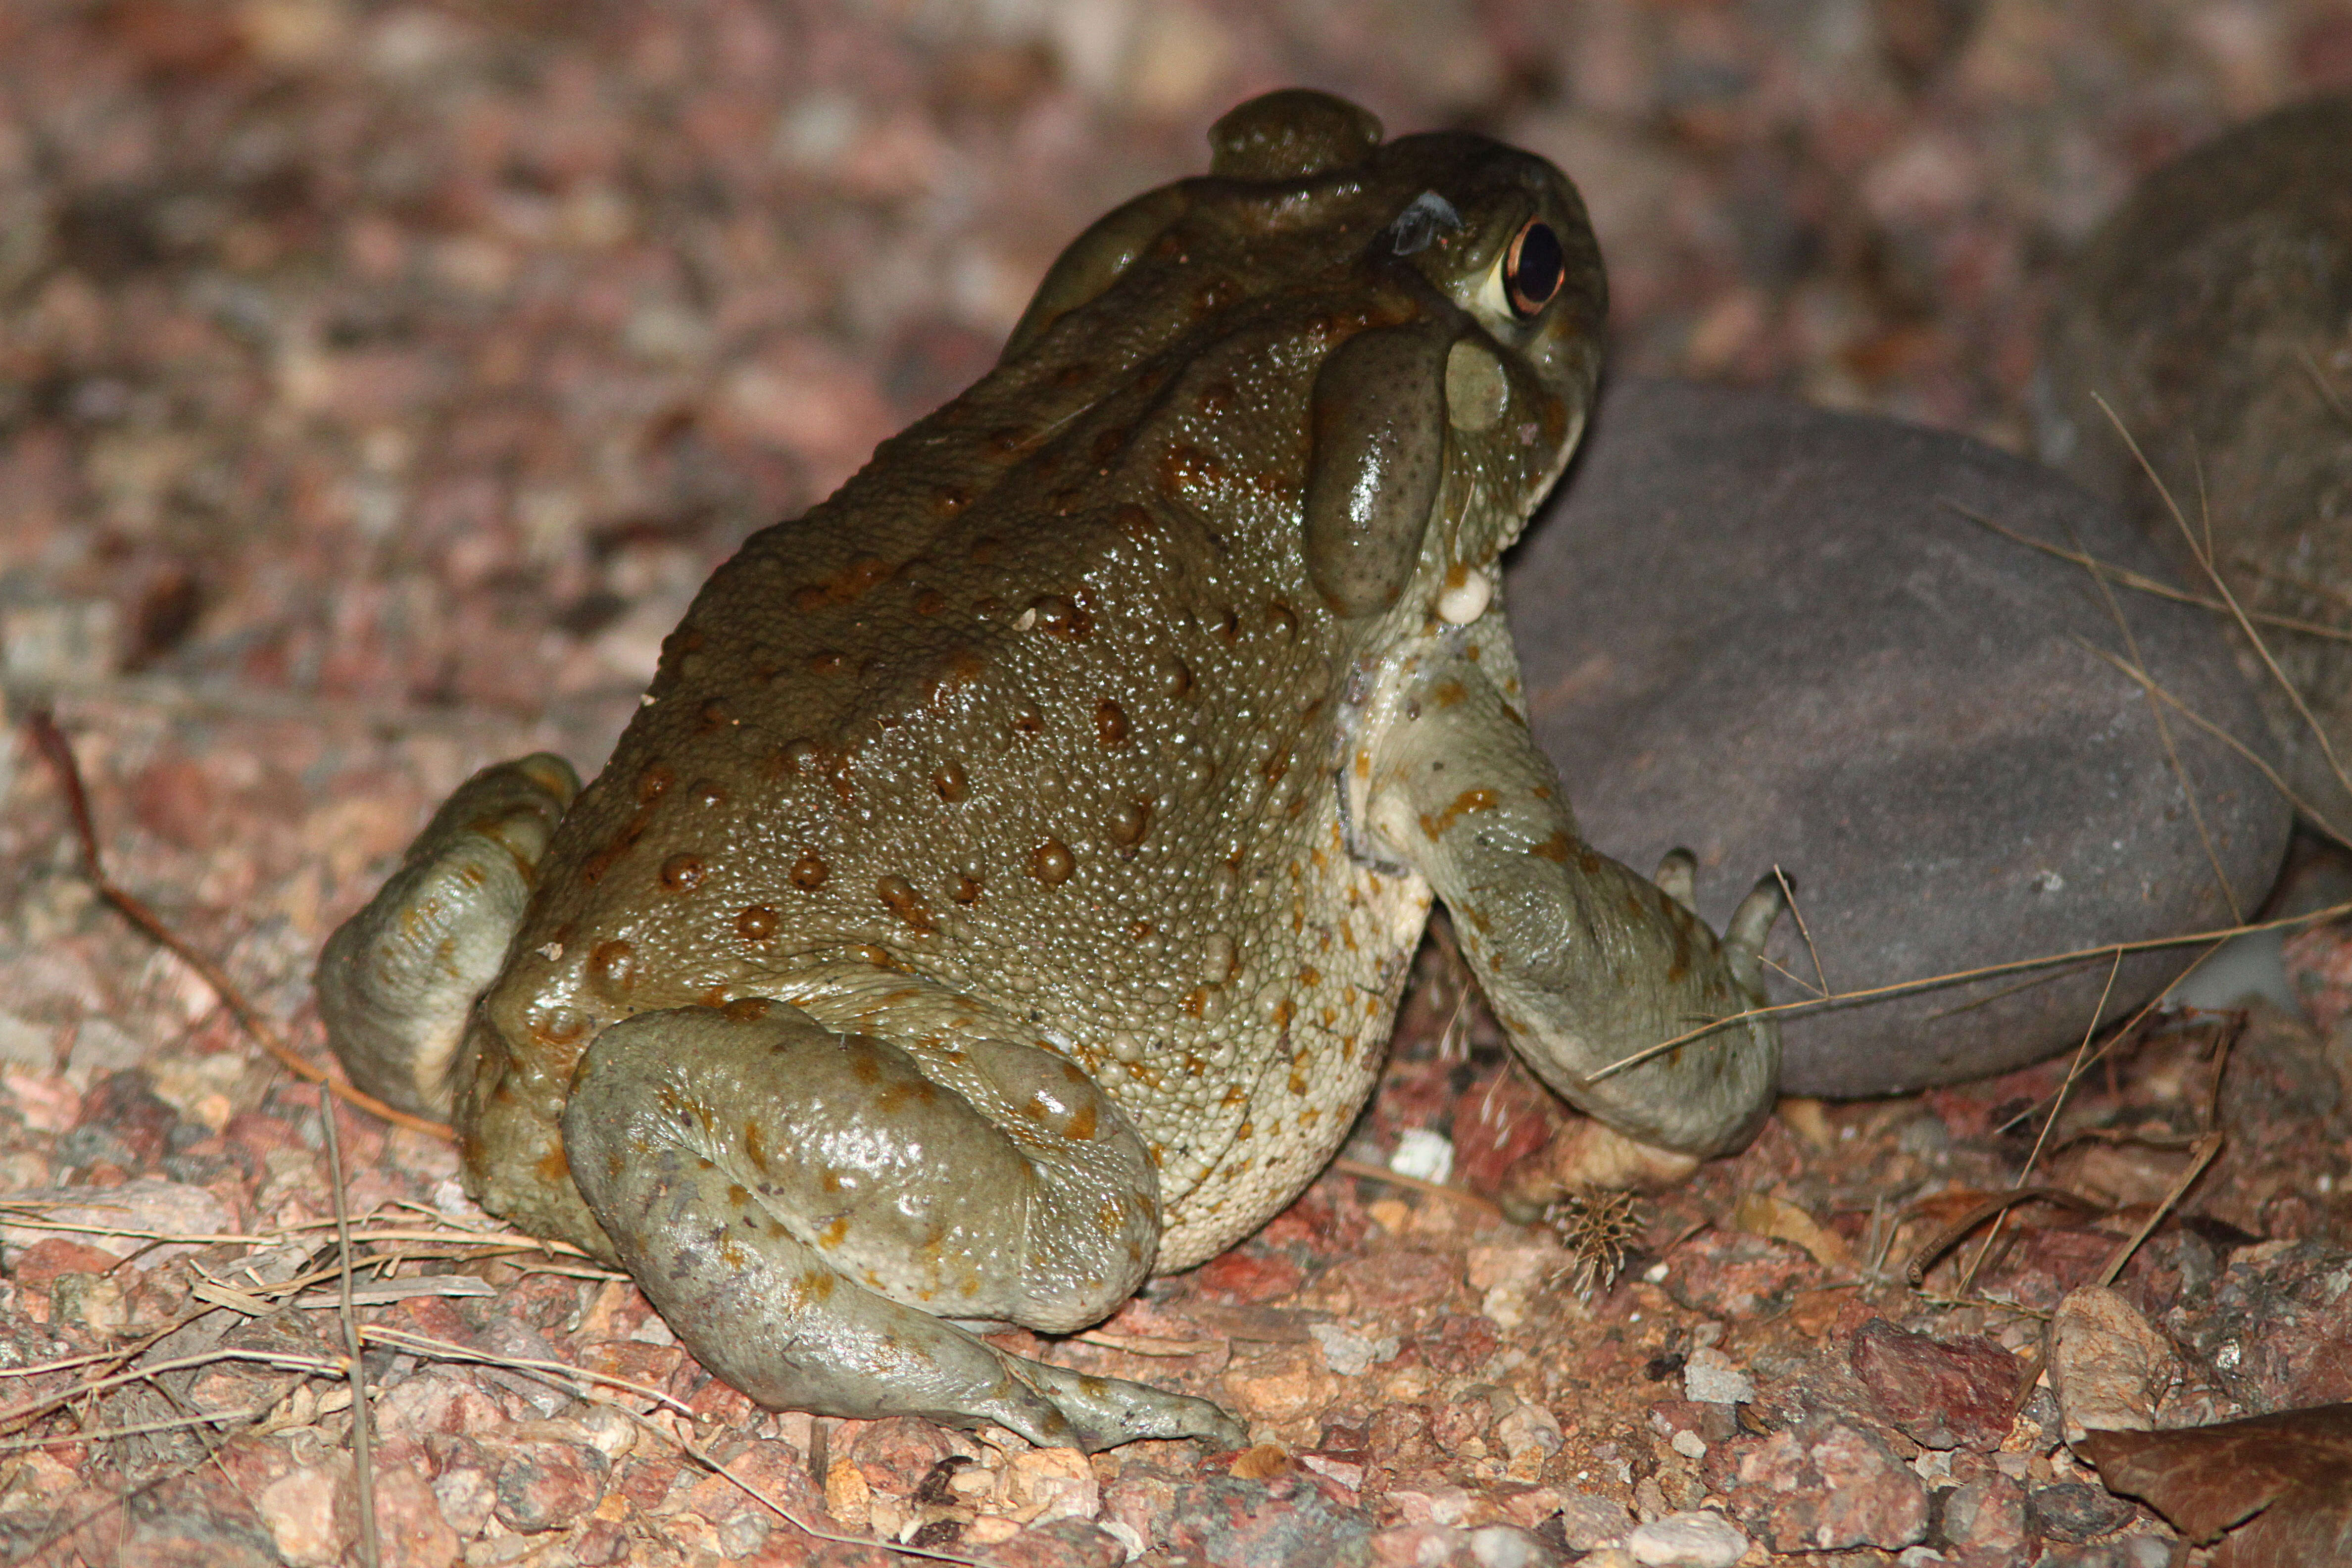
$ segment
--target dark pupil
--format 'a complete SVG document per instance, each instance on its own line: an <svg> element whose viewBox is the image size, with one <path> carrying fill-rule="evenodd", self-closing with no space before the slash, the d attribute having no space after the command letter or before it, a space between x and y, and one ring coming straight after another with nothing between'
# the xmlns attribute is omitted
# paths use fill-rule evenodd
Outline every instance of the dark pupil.
<svg viewBox="0 0 2352 1568"><path fill-rule="evenodd" d="M1535 221L1523 229L1514 242L1506 264L1505 279L1513 310L1522 317L1533 316L1558 292L1564 277L1564 255L1557 235L1548 225Z"/></svg>

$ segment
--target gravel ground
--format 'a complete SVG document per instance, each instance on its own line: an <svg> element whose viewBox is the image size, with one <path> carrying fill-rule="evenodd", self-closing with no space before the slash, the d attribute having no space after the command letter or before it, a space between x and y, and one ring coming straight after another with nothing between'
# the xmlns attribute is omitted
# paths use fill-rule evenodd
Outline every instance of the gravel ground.
<svg viewBox="0 0 2352 1568"><path fill-rule="evenodd" d="M1549 154L1581 184L1612 268L1617 365L1762 385L2025 446L2037 334L2059 264L2138 174L2217 128L2352 74L2352 6L1955 0L1537 5L1534 0L606 5L16 1L0 14L0 651L13 719L47 700L78 750L112 868L315 1053L309 963L443 794L480 763L545 744L598 761L694 586L751 531L826 493L883 437L979 374L1060 243L1127 194L1202 166L1205 125L1246 93L1300 81L1356 96L1395 130L1469 124ZM2228 1138L2188 1205L2133 1254L2118 1287L2183 1348L2214 1415L2352 1398L2345 1312L2345 943L2318 932L2294 949L2317 1018L2199 1019L2118 1047L2078 1086L2036 1170L2098 1208L2024 1207L1971 1278L1975 1241L1909 1288L1904 1259L1985 1192L2014 1182L2063 1064L1962 1089L1841 1107L1791 1102L1753 1149L1637 1215L1621 1282L1584 1300L1561 1242L1482 1203L1553 1116L1432 946L1387 1085L1350 1152L1382 1164L1411 1131L1447 1137L1454 1193L1335 1173L1254 1240L1051 1354L1224 1399L1261 1443L1235 1456L1147 1444L1089 1460L928 1427L764 1415L698 1372L629 1286L538 1253L399 1268L446 1281L359 1314L391 1331L625 1378L615 1407L412 1345L370 1355L387 1563L881 1562L878 1548L822 1546L679 1450L685 1437L797 1514L1006 1562L1547 1562L1702 1507L1727 1515L1748 1563L2125 1563L2165 1530L2071 1459L2038 1375L2042 1318L2155 1212L2208 1127ZM303 1363L341 1353L331 1313L248 1314L312 1266L330 1192L314 1094L260 1056L199 979L128 929L89 889L57 782L12 722L0 761L0 1188L11 1217L197 1238L0 1226L0 1372L94 1355L0 1393L16 1426L57 1442L0 1452L0 1548L46 1561L327 1563L344 1555L355 1521L345 1385ZM349 1200L378 1229L476 1224L443 1141L344 1117ZM180 1324L158 1353L268 1348L278 1363L220 1360L26 1416ZM99 1429L252 1409L259 1422L110 1437ZM1647 1539L1645 1562L1704 1562L1708 1546Z"/></svg>

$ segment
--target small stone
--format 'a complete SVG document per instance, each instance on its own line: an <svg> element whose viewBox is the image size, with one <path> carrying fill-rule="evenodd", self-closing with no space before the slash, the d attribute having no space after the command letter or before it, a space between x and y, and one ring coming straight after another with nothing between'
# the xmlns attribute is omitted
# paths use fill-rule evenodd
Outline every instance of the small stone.
<svg viewBox="0 0 2352 1568"><path fill-rule="evenodd" d="M1092 1520L1101 1510L1100 1486L1085 1455L1073 1447L1027 1449L1015 1453L997 1474L989 1510L1033 1527L1064 1519Z"/></svg>
<svg viewBox="0 0 2352 1568"><path fill-rule="evenodd" d="M1685 1398L1703 1403L1731 1405L1752 1403L1757 1395L1752 1377L1718 1348L1704 1347L1690 1352L1684 1367Z"/></svg>
<svg viewBox="0 0 2352 1568"><path fill-rule="evenodd" d="M1393 1360L1402 1345L1398 1336L1391 1335L1373 1340L1355 1333L1338 1324L1317 1322L1308 1324L1308 1331L1322 1351L1326 1362L1332 1371L1343 1376L1358 1376L1367 1371L1374 1363Z"/></svg>
<svg viewBox="0 0 2352 1568"><path fill-rule="evenodd" d="M1626 1547L1635 1561L1651 1568L1730 1568L1748 1551L1748 1538L1721 1515L1706 1510L1674 1514L1635 1528L1627 1539Z"/></svg>
<svg viewBox="0 0 2352 1568"><path fill-rule="evenodd" d="M2028 1512L2042 1534L2062 1542L2080 1542L2112 1532L2129 1521L2137 1512L2131 1502L2115 1496L2100 1486L2081 1482L2062 1482L2036 1489L2028 1495Z"/></svg>
<svg viewBox="0 0 2352 1568"><path fill-rule="evenodd" d="M1997 1474L1956 1487L1944 1501L1944 1533L1952 1544L1980 1554L2014 1553L2026 1548L2032 1534L2032 1524L2024 1489L2017 1480Z"/></svg>
<svg viewBox="0 0 2352 1568"><path fill-rule="evenodd" d="M499 1460L493 1481L497 1518L510 1529L524 1534L563 1528L590 1512L602 1498L611 1462L589 1443L537 1440L508 1441L492 1436L483 1438L483 1450Z"/></svg>
<svg viewBox="0 0 2352 1568"><path fill-rule="evenodd" d="M864 1531L869 1528L872 1513L873 1491L863 1473L852 1459L845 1457L833 1461L826 1472L824 1489L826 1511L846 1530Z"/></svg>
<svg viewBox="0 0 2352 1568"><path fill-rule="evenodd" d="M1573 1551L1590 1552L1606 1542L1622 1540L1635 1524L1628 1509L1617 1500L1580 1490L1570 1490L1561 1495L1559 1518L1566 1544Z"/></svg>
<svg viewBox="0 0 2352 1568"><path fill-rule="evenodd" d="M1117 1568L1129 1559L1128 1548L1116 1532L1078 1518L1058 1518L1024 1530L992 1548L986 1560L1003 1568Z"/></svg>
<svg viewBox="0 0 2352 1568"><path fill-rule="evenodd" d="M257 1509L281 1556L296 1568L314 1568L338 1561L342 1548L336 1506L338 1489L348 1481L348 1465L336 1467L309 1467L292 1471L267 1485L256 1500Z"/></svg>
<svg viewBox="0 0 2352 1568"><path fill-rule="evenodd" d="M1671 1270L1664 1261L1655 1267L1675 1302L1718 1319L1752 1319L1780 1310L1801 1285L1819 1278L1819 1266L1801 1249L1790 1244L1744 1232L1710 1229L1674 1248Z"/></svg>
<svg viewBox="0 0 2352 1568"><path fill-rule="evenodd" d="M406 1464L386 1463L379 1458L373 1476L373 1494L382 1561L394 1568L439 1568L458 1559L460 1545L458 1536L443 1513L432 1486L417 1469Z"/></svg>
<svg viewBox="0 0 2352 1568"><path fill-rule="evenodd" d="M1564 500L1519 548L1508 591L1534 732L1558 764L1582 831L1595 847L1645 873L1677 845L1697 855L1697 905L1717 929L1755 879L1780 864L1793 879L1820 963L1832 989L1914 979L2133 938L2172 936L2231 921L2142 688L2084 648L2124 645L2083 570L2003 538L1968 516L2162 579L2168 563L2130 521L2048 471L1957 436L1741 392L1617 377L1605 391ZM2006 1070L2076 1043L2108 980L2100 964L2023 986L2015 975L1783 1020L1782 1093L1846 1097L1896 1092ZM2258 906L2287 841L2290 812L2256 769L2175 715L2168 727L2240 908ZM2260 703L2209 612L2117 590L2150 675L2199 714L2237 735L2261 735ZM2170 950L2126 960L2102 1016L2128 1012L2179 973L2187 958ZM1812 982L1814 958L1792 921L1783 921L1767 952L1789 973ZM1797 1001L1798 983L1771 973L1772 1000Z"/></svg>
<svg viewBox="0 0 2352 1568"><path fill-rule="evenodd" d="M2042 454L2095 489L2124 500L2168 551L2188 555L2171 511L2093 395L2103 397L2209 542L2239 602L2249 611L2340 626L2352 568L2352 451L2340 413L2347 365L2352 365L2352 209L2344 201L2346 146L2352 146L2352 95L2338 93L2289 105L2230 131L2151 174L2090 239L2070 267L2047 332L2047 394L2037 409ZM2268 634L2265 640L2339 753L2352 746L2352 647L2330 639ZM2340 822L2351 800L2287 693L2271 682L2261 689L2291 786L2326 816Z"/></svg>
<svg viewBox="0 0 2352 1568"><path fill-rule="evenodd" d="M1244 1420L1272 1424L1304 1419L1329 1406L1338 1398L1340 1386L1334 1373L1325 1368L1322 1351L1315 1345L1288 1344L1270 1347L1264 1352L1228 1367L1220 1381L1225 1396Z"/></svg>
<svg viewBox="0 0 2352 1568"><path fill-rule="evenodd" d="M1171 1500L1159 1542L1171 1555L1213 1563L1282 1563L1342 1560L1361 1550L1374 1531L1364 1510L1335 1505L1310 1478L1294 1474L1258 1481L1215 1476L1179 1487Z"/></svg>
<svg viewBox="0 0 2352 1568"><path fill-rule="evenodd" d="M1452 1141L1444 1135L1423 1128L1404 1131L1389 1160L1389 1169L1400 1174L1432 1183L1444 1183L1452 1174L1455 1153Z"/></svg>
<svg viewBox="0 0 2352 1568"><path fill-rule="evenodd" d="M1775 1433L1739 1459L1735 1507L1774 1552L1819 1552L1868 1545L1891 1551L1920 1542L1927 1532L1929 1512L1927 1494L1917 1475L1871 1430L1837 1420L1817 1417Z"/></svg>
<svg viewBox="0 0 2352 1568"><path fill-rule="evenodd" d="M1471 1560L1478 1568L1552 1568L1559 1561L1558 1555L1529 1531L1509 1525L1489 1525L1469 1532L1468 1544Z"/></svg>
<svg viewBox="0 0 2352 1568"><path fill-rule="evenodd" d="M1945 1342L1904 1331L1882 1318L1873 1318L1855 1331L1849 1350L1853 1369L1897 1427L1925 1447L1946 1449L1961 1447L1985 1452L1998 1447L2009 1432L2021 1389L2021 1373L2016 1356L1989 1338L1972 1335Z"/></svg>
<svg viewBox="0 0 2352 1568"><path fill-rule="evenodd" d="M2064 1436L2069 1443L2079 1441L2087 1430L2152 1430L2165 1395L2181 1380L2183 1370L2172 1344L2118 1292L2100 1286L2084 1286L2069 1292L2059 1303L2050 1325L2052 1353L2048 1371L2063 1413Z"/></svg>

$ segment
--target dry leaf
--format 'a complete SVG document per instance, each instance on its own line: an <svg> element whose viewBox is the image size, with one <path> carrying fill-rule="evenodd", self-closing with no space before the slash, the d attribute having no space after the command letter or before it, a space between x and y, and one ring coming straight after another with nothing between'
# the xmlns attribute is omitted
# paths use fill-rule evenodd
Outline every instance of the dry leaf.
<svg viewBox="0 0 2352 1568"><path fill-rule="evenodd" d="M1731 1215L1731 1224L1738 1229L1791 1244L1804 1250L1824 1268L1840 1272L1852 1272L1855 1265L1844 1238L1822 1227L1801 1207L1786 1200L1763 1194L1750 1193L1740 1197Z"/></svg>
<svg viewBox="0 0 2352 1568"><path fill-rule="evenodd" d="M2211 1561L2211 1568L2305 1568L2352 1562L2352 1405L2336 1404L2204 1426L2162 1431L2093 1431L2073 1447L2093 1462L2108 1489L2144 1500L2191 1539L2205 1544L2230 1532Z"/></svg>

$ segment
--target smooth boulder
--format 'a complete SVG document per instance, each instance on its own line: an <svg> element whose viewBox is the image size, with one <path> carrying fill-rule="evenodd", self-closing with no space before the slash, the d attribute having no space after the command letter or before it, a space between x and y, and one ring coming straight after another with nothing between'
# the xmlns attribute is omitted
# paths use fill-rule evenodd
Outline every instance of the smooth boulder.
<svg viewBox="0 0 2352 1568"><path fill-rule="evenodd" d="M2090 650L2129 647L2086 571L2004 538L1970 516L2153 576L2168 576L2166 561L2117 510L2050 470L1954 435L1743 392L1622 378L1609 385L1576 468L1511 562L1507 585L1535 732L1559 766L1586 839L1644 872L1677 845L1699 857L1699 908L1718 928L1751 881L1778 863L1790 875L1830 990L1843 993L2095 946L2216 929L2259 905L2284 851L2292 814L2257 768L2168 711L2177 772L2142 688ZM2002 1071L2048 1056L2158 994L2194 953L2170 949L2098 961L1789 1016L1784 1091L1839 1097L1897 1092ZM2204 718L2258 745L2267 743L2257 696L2208 611L2117 587L2114 596L2152 677ZM1794 921L1783 919L1769 952L1789 974L1813 983L1816 965ZM1809 986L1775 975L1774 1001L1800 1001Z"/></svg>
<svg viewBox="0 0 2352 1568"><path fill-rule="evenodd" d="M2200 538L2210 534L2217 567L2250 613L2336 630L2334 637L2266 621L2263 639L2328 740L2323 747L2282 686L2263 697L2293 789L2336 833L2352 832L2352 795L2337 765L2352 765L2352 94L2335 94L2279 109L2194 149L2147 176L2070 263L2048 331L2037 417L2040 450L2095 491L2116 498L2190 574L2201 579L2177 520L2131 448L2135 442Z"/></svg>

